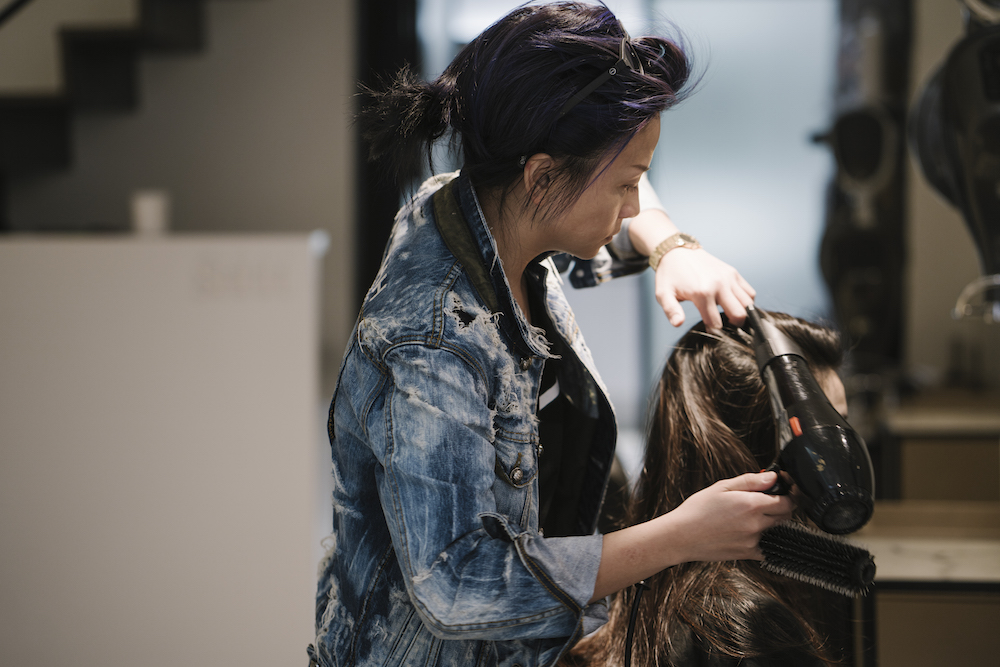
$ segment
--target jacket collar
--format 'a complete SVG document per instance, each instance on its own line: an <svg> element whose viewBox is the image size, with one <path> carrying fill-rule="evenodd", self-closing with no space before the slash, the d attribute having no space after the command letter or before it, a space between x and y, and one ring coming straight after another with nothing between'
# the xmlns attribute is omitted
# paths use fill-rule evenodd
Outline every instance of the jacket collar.
<svg viewBox="0 0 1000 667"><path fill-rule="evenodd" d="M517 351L522 358L534 356L549 357L547 350L536 340L539 336L529 334L528 325L515 305L512 294L497 251L495 240L490 232L471 181L466 174L462 173L436 192L433 197L434 217L439 232L446 246L463 266L482 302L495 314L500 313L499 326L515 344ZM546 268L534 262L527 269L531 272L540 271L543 279Z"/></svg>

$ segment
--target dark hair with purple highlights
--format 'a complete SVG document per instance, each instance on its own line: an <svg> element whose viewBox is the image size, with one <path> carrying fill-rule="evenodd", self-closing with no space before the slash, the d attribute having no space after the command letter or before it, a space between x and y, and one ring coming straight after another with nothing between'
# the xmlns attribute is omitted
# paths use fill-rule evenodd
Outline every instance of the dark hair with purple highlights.
<svg viewBox="0 0 1000 667"><path fill-rule="evenodd" d="M522 174L521 157L547 152L559 166L550 173L549 193L541 210L548 212L578 199L603 159L617 154L647 122L679 101L692 68L680 44L662 37L640 37L630 42L646 73L622 68L561 118L560 111L567 101L618 59L625 30L607 6L575 2L521 5L470 42L434 82L424 82L404 67L389 88L381 91L365 90L370 99L359 118L363 135L370 144L370 159L384 162L390 174L401 182L418 177L425 161L433 169L431 154L435 140L450 134L453 147L461 147L464 171L478 188L499 191L502 203Z"/></svg>

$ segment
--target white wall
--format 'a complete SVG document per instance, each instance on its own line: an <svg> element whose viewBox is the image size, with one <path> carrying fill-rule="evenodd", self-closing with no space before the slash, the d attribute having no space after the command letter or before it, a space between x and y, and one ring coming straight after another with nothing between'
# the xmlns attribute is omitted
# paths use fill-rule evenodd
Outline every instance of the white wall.
<svg viewBox="0 0 1000 667"><path fill-rule="evenodd" d="M833 0L659 0L655 8L677 24L687 39L697 72L704 74L692 96L665 114L651 178L678 227L695 235L709 251L736 267L757 290L757 303L763 308L779 310L810 319L830 316L829 295L818 266L820 239L824 230L826 191L835 166L828 147L812 143L811 135L826 130L832 122L837 50L837 1ZM672 344L677 336L664 335L663 343ZM663 346L655 356L662 362Z"/></svg>
<svg viewBox="0 0 1000 667"><path fill-rule="evenodd" d="M68 172L10 181L8 211L13 230L126 230L130 224L130 197L139 188L164 188L172 197L172 229L183 234L327 231L331 243L322 265L322 387L308 414L296 413L297 424L315 437L304 493L309 500L299 519L308 527L311 543L329 529L329 456L322 431L323 413L353 319L353 141L349 122L355 83L353 2L349 0L206 0L207 20L206 48L200 54L144 56L139 66L141 108L132 113L77 115L73 130L74 167ZM132 651L138 642L160 637L154 648L176 664L250 664L241 651L259 647L258 658L272 665L305 659L303 640L309 636L318 544L310 544L304 568L282 573L299 578L297 617L287 619L297 633L293 651L276 660L273 646L263 647L256 625L240 622L288 579L264 576L238 581L242 554L272 540L280 552L283 532L271 530L274 515L253 526L240 522L241 534L206 529L186 546L229 547L234 569L217 581L194 579L196 584L231 591L234 616L212 608L213 620L163 607L164 573L146 570L149 564L113 549L105 567L137 583L122 596L147 601L134 620L144 624L139 634L127 637L115 656L132 656L100 665L148 664L149 655ZM60 664L51 653L77 640L79 658L123 640L113 627L92 636L80 636L77 623L106 612L89 607L71 568L60 567L64 560L49 562L39 553L39 567L51 567L53 581L69 580L65 598L44 599L58 619L29 637L38 648L31 661L17 660L9 664ZM92 559L106 535L100 525L81 525L68 532L48 521L64 508L57 506L18 507L18 517L68 553L81 549ZM227 511L239 522L252 519L228 499L212 498L199 491L165 520L177 522L184 513L200 514L200 522ZM115 511L134 515L141 536L165 516L148 513L148 504L126 502ZM174 464L134 483L139 493L146 482L161 489L173 474L198 475L197 469ZM87 463L87 471L129 472L134 461L104 457ZM4 579L0 593L0 614L9 619L20 614ZM43 488L28 495L11 486L3 503L35 503ZM211 642L212 661L190 661L192 643ZM64 421L57 409L41 400L32 407L42 420ZM257 350L266 365L278 361L286 350ZM99 440L80 444L75 457L103 446ZM0 438L0 457L14 456L10 439ZM253 429L252 421L232 424L234 435ZM174 350L185 365L197 361L198 347L192 346L189 359ZM270 381L266 374L241 380L247 384ZM13 22L0 30L0 40L12 35ZM82 351L73 363L93 364ZM120 609L106 611L109 619L123 618ZM257 429L276 443L282 436ZM235 339L228 355L242 352ZM58 364L45 370L58 379ZM302 463L301 453L283 464ZM151 542L137 550L140 555L156 544ZM194 345L201 337L177 341Z"/></svg>
<svg viewBox="0 0 1000 667"><path fill-rule="evenodd" d="M176 238L159 241L90 238L0 239L0 533L0 665L31 667L70 664L80 667L186 667L197 665L244 667L302 663L312 637L317 541L316 467L320 426L315 418L318 369L318 260L306 235L285 235Z"/></svg>

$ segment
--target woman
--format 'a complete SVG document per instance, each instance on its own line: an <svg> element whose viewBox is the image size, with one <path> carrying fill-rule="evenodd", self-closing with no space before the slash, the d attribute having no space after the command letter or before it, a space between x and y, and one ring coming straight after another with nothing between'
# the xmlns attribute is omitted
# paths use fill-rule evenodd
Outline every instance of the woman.
<svg viewBox="0 0 1000 667"><path fill-rule="evenodd" d="M635 620L632 663L639 666L744 665L748 667L822 665L838 652L815 627L826 623L837 634L833 616L843 611L844 598L768 572L752 561L709 563L685 563L649 578ZM769 466L776 456L776 441L768 395L756 365L750 334L728 323L720 333L710 333L699 323L678 342L661 376L651 416L645 463L624 521L629 526L673 511L691 495L720 479ZM838 336L828 329L779 313L770 313L769 318L803 350L814 376L837 410L846 415L846 394L836 372L842 358ZM565 664L573 667L622 666L634 590L617 595L612 602L609 623L575 647Z"/></svg>
<svg viewBox="0 0 1000 667"><path fill-rule="evenodd" d="M640 210L639 191L658 139L660 113L678 100L690 69L678 45L658 37L630 38L606 6L561 3L523 6L497 22L469 44L434 83L420 82L404 70L389 89L374 93L362 121L374 155L403 181L414 176L433 141L450 131L462 151L463 171L429 179L399 213L380 270L365 299L343 362L328 422L333 456L334 547L320 570L312 660L319 665L547 665L606 619L605 596L679 562L759 557L759 532L791 515L792 500L758 493L775 482L774 473L747 475L713 485L666 516L604 536L594 532L614 454L616 428L612 407L567 302L551 254L563 252L580 259L569 274L576 283L591 284L653 265L661 304L674 325L683 320L676 301L690 298L716 326L722 326L717 306L737 318L754 294L742 277L689 240L679 245L677 229L661 210Z"/></svg>

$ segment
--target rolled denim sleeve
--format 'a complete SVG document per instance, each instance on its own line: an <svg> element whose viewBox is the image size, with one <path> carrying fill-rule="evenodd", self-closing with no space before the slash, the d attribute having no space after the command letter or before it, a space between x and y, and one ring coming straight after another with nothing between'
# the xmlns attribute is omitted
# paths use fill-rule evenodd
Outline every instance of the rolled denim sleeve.
<svg viewBox="0 0 1000 667"><path fill-rule="evenodd" d="M385 432L382 452L375 452L384 467L376 480L391 536L410 597L423 621L438 637L493 640L574 637L600 624L604 612L600 605L587 606L593 591L601 554L601 536L545 538L521 525L508 505L519 502L496 473L497 455L494 443L494 411L489 408L486 378L476 371L475 361L458 351L431 347L421 343L395 346L383 359L390 371L390 383L384 391Z"/></svg>

